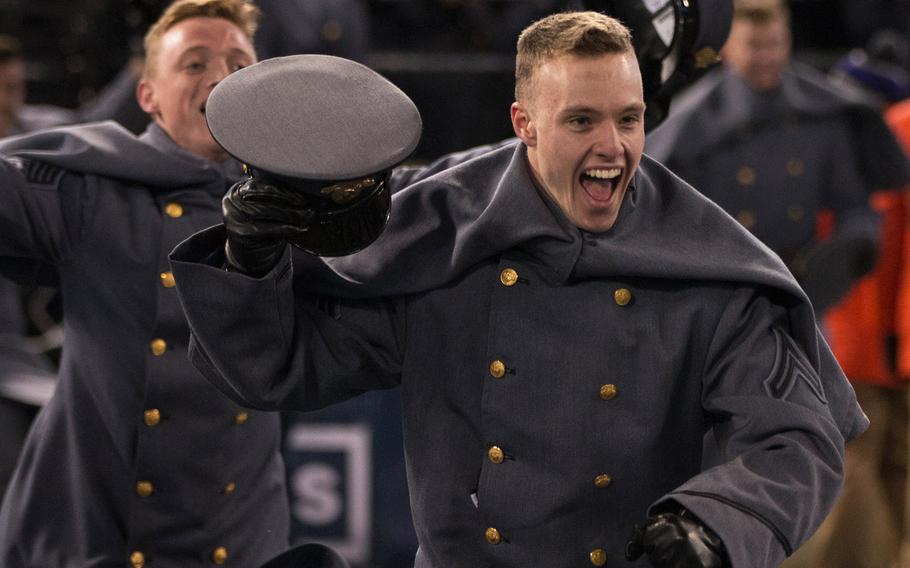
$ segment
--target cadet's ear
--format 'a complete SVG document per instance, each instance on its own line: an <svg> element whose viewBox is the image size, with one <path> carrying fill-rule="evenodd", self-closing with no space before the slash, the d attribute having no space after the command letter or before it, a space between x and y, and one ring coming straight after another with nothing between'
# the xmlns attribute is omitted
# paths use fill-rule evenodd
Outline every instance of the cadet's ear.
<svg viewBox="0 0 910 568"><path fill-rule="evenodd" d="M153 87L151 85L144 77L138 83L136 89L136 96L139 104L143 111L152 116L155 116L158 112L158 106Z"/></svg>
<svg viewBox="0 0 910 568"><path fill-rule="evenodd" d="M523 141L527 147L532 147L536 145L536 130L528 110L519 102L513 102L510 111L513 129L517 137Z"/></svg>

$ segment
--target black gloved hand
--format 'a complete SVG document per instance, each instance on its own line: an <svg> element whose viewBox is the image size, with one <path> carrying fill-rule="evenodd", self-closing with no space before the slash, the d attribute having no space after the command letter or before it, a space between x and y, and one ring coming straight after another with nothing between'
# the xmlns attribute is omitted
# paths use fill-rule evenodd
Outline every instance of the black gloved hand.
<svg viewBox="0 0 910 568"><path fill-rule="evenodd" d="M311 206L311 200L302 192L273 185L253 179L246 179L234 184L222 200L222 208L227 238L225 249L228 268L256 277L262 276L274 267L284 251L286 239L306 231L315 214Z"/></svg>
<svg viewBox="0 0 910 568"><path fill-rule="evenodd" d="M681 509L679 514L668 512L658 514L649 518L644 527L636 526L632 539L626 546L626 560L633 561L646 554L652 566L656 568L729 568L730 564L723 544L719 537L701 523L688 511Z"/></svg>

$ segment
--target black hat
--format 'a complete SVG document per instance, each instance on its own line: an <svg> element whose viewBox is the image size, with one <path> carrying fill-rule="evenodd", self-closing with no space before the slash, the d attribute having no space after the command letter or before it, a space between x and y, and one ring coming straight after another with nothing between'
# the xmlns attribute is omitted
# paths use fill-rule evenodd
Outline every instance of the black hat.
<svg viewBox="0 0 910 568"><path fill-rule="evenodd" d="M719 53L728 36L732 21L733 5L731 0L587 0L583 3L588 9L599 10L618 19L630 28L643 79L646 103L645 126L647 130L653 129L667 116L672 95L702 75L704 71L720 61Z"/></svg>
<svg viewBox="0 0 910 568"><path fill-rule="evenodd" d="M349 568L348 563L332 549L324 545L315 543L310 543L294 547L275 557L260 568Z"/></svg>

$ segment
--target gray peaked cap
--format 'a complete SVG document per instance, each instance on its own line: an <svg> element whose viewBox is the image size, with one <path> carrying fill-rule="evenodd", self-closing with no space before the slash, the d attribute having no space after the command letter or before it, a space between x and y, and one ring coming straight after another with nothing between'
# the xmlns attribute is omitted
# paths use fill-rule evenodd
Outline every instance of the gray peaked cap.
<svg viewBox="0 0 910 568"><path fill-rule="evenodd" d="M294 55L265 60L230 74L215 87L208 99L205 110L208 127L214 138L229 154L256 170L288 178L317 181L333 181L355 179L390 169L410 156L419 142L422 126L420 114L409 97L381 75L361 64L339 57L323 55Z"/></svg>

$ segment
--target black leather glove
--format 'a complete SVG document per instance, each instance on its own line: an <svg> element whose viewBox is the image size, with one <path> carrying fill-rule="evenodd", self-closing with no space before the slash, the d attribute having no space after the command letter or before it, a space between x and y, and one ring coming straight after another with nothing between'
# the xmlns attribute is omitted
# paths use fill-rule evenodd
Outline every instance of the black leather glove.
<svg viewBox="0 0 910 568"><path fill-rule="evenodd" d="M306 231L315 214L310 200L304 193L291 189L283 188L250 178L235 183L222 200L222 208L227 239L225 246L227 268L256 277L263 276L274 267L281 256L289 238Z"/></svg>
<svg viewBox="0 0 910 568"><path fill-rule="evenodd" d="M877 259L877 243L872 239L862 235L836 235L829 240L815 245L795 256L789 267L810 299L817 313L820 314L841 300L850 290L856 281L873 269Z"/></svg>
<svg viewBox="0 0 910 568"><path fill-rule="evenodd" d="M729 568L730 564L723 544L719 537L685 509L680 508L679 513L667 512L658 514L649 518L643 528L636 525L632 540L627 544L626 555L627 560L633 561L646 554L653 568Z"/></svg>

